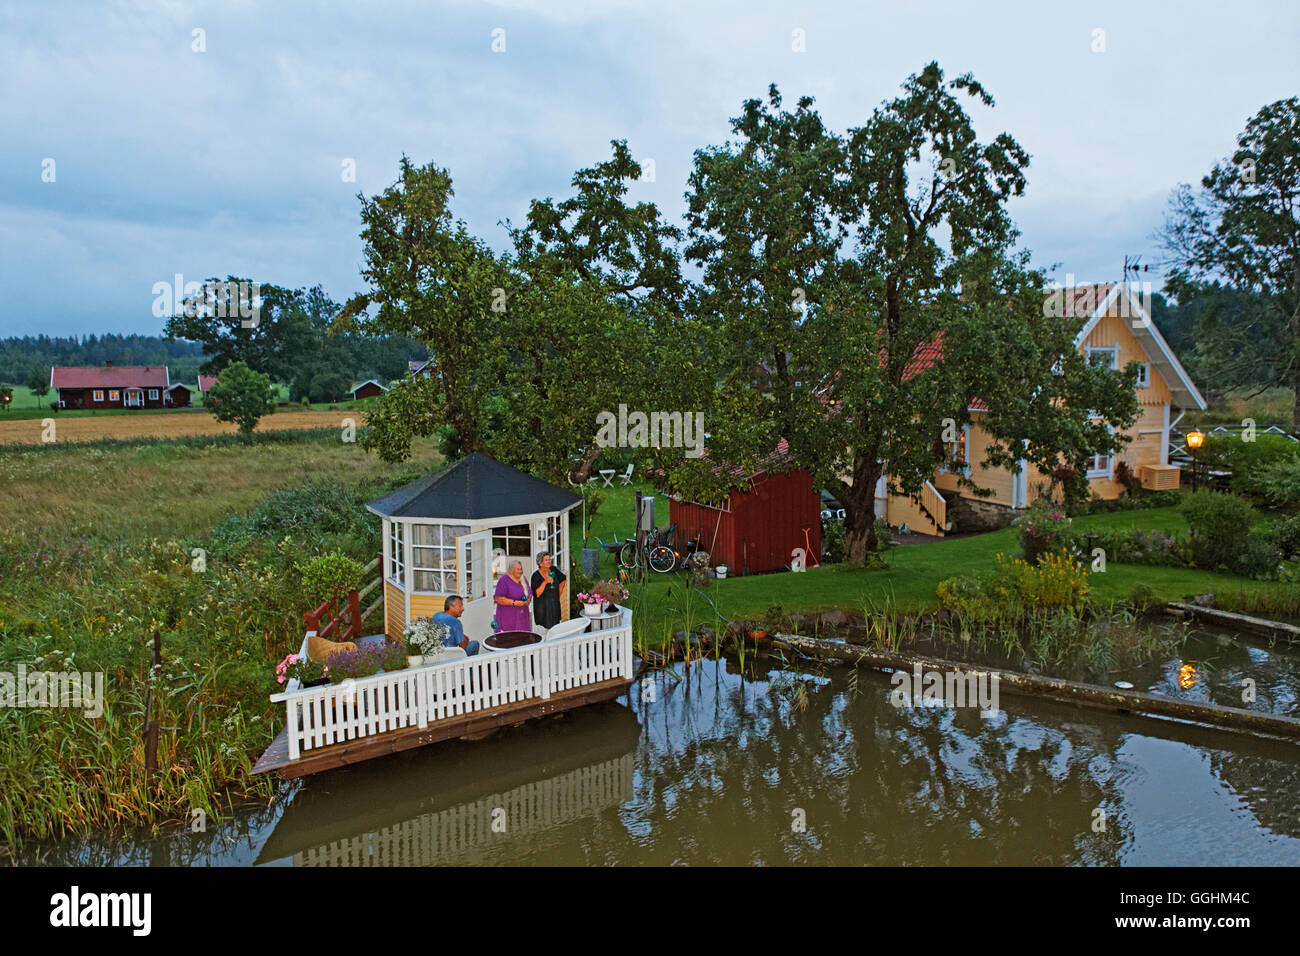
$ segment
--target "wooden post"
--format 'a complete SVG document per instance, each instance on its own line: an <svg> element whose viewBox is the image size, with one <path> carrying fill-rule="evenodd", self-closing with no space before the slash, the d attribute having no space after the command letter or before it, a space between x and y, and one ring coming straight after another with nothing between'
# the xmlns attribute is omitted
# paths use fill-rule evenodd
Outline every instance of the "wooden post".
<svg viewBox="0 0 1300 956"><path fill-rule="evenodd" d="M144 733L145 765L146 781L151 782L157 770L157 749L160 724L154 716L154 690L161 671L161 631L155 630L153 638L153 646L149 676L149 687L146 699Z"/></svg>
<svg viewBox="0 0 1300 956"><path fill-rule="evenodd" d="M360 598L358 590L352 589L348 596L348 607L350 622L347 640L355 641L362 631L361 622Z"/></svg>

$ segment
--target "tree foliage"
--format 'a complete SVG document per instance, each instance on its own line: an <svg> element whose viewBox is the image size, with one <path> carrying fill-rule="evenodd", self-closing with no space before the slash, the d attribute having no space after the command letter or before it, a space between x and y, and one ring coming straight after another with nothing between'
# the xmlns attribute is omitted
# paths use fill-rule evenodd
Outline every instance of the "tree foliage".
<svg viewBox="0 0 1300 956"><path fill-rule="evenodd" d="M1300 427L1300 126L1300 97L1268 103L1248 121L1232 156L1217 163L1202 180L1199 191L1184 183L1173 193L1161 240L1175 265L1165 286L1181 303L1197 301L1203 311L1196 324L1196 349L1200 364L1214 385L1227 387L1279 385L1297 390L1293 423Z"/></svg>
<svg viewBox="0 0 1300 956"><path fill-rule="evenodd" d="M262 417L273 412L275 408L275 400L268 375L250 369L244 362L234 362L223 369L219 380L206 395L205 403L213 412L217 421L237 423L241 433L251 434Z"/></svg>
<svg viewBox="0 0 1300 956"><path fill-rule="evenodd" d="M1021 460L1054 466L1060 457L1077 462L1116 443L1102 418L1121 430L1136 418L1132 369L1120 374L1089 365L1074 347L1075 323L1046 315L1043 276L1029 268L1006 204L1024 191L1028 154L1006 133L981 143L962 104L964 97L992 107L990 95L969 75L946 81L935 63L905 82L902 95L878 108L865 124L840 136L826 129L808 97L787 112L774 86L766 104L750 100L731 127L741 141L698 152L689 195L691 244L686 251L705 269L701 300L720 319L736 386L742 371L753 379L752 398L723 432L747 435L748 448L735 447L732 456L750 460L787 438L792 460L808 468L846 504L847 559L861 563L875 550L874 488L883 473L897 492L916 495L938 467L953 466L961 483L979 494L978 469L960 472L943 437L973 420L972 406L988 407L981 423L994 437L984 463L1018 468Z"/></svg>

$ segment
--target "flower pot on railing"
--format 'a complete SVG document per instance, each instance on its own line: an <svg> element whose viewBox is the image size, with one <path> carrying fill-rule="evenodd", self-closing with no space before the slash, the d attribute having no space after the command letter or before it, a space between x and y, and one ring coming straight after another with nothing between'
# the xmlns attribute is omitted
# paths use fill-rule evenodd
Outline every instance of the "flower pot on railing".
<svg viewBox="0 0 1300 956"><path fill-rule="evenodd" d="M583 604L581 611L581 615L593 618L598 617L602 614L601 605L597 603L598 604Z"/></svg>

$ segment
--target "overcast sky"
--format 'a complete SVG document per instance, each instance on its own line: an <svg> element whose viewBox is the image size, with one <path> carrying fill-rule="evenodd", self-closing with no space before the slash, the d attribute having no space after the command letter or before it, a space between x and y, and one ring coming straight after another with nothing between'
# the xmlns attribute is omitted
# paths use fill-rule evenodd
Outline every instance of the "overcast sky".
<svg viewBox="0 0 1300 956"><path fill-rule="evenodd" d="M950 76L971 71L996 98L996 108L971 107L982 139L1006 130L1032 154L1027 194L1011 206L1036 263L1083 280L1117 280L1125 253L1159 257L1152 239L1174 184L1199 180L1261 105L1300 93L1300 2L954 3L677 3L666 0L499 0L495 2L93 2L0 0L0 335L161 331L152 309L155 282L235 274L288 286L320 285L339 302L361 287L357 191L373 194L394 180L400 155L449 167L455 183L455 214L498 249L506 243L500 219L522 220L530 197L567 196L573 170L607 158L609 139L627 139L635 156L655 160L656 182L634 184L631 197L651 199L678 221L693 149L724 141L742 102L777 82L788 104L810 93L828 124L839 132L859 124L910 75L934 58ZM355 160L356 182L343 181L344 160ZM792 50L795 30L804 30L806 52ZM496 29L504 30L505 52L492 52Z"/></svg>

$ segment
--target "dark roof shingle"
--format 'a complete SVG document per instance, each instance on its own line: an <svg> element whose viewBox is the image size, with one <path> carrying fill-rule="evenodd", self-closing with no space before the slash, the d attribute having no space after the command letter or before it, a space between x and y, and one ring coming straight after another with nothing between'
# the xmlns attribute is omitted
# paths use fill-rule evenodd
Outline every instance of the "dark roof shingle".
<svg viewBox="0 0 1300 956"><path fill-rule="evenodd" d="M451 465L368 504L368 510L386 517L468 520L475 520L568 510L581 502L581 497L567 490L550 484L480 453L473 453Z"/></svg>

